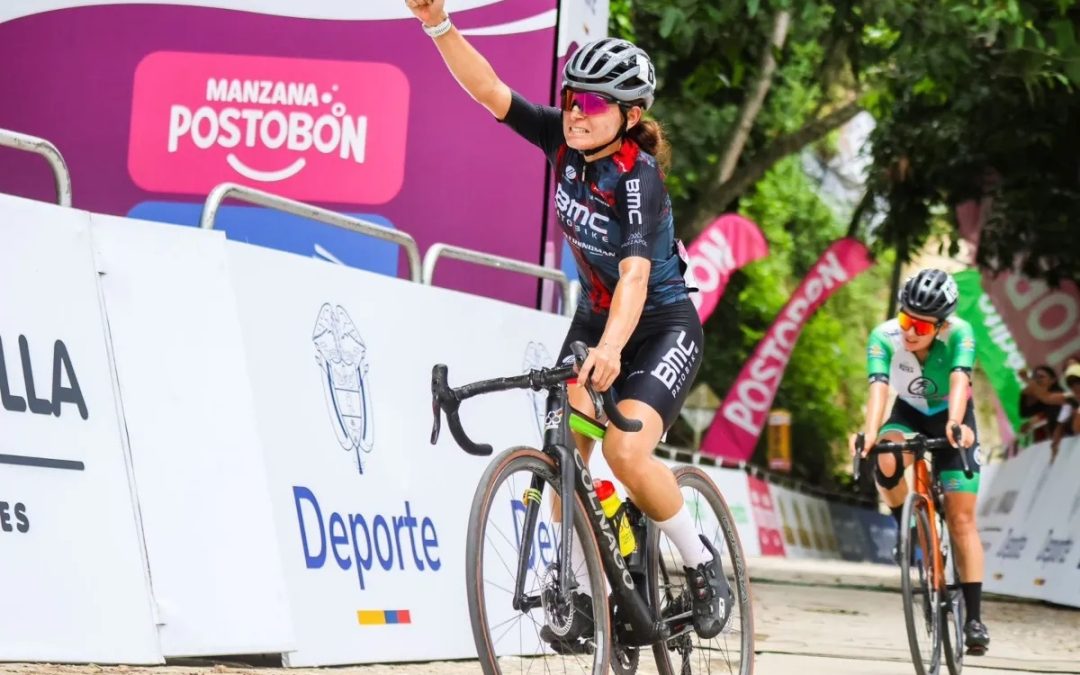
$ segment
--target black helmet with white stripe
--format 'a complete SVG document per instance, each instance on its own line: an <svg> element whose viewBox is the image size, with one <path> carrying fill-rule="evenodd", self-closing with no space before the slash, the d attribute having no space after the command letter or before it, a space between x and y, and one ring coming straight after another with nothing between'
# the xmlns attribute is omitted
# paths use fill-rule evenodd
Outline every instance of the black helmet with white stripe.
<svg viewBox="0 0 1080 675"><path fill-rule="evenodd" d="M646 52L628 41L616 38L603 38L582 46L567 63L564 69L563 87L602 94L624 105L639 106L647 110L653 104L655 89L655 71L651 60Z"/></svg>
<svg viewBox="0 0 1080 675"><path fill-rule="evenodd" d="M933 317L939 320L947 318L956 308L959 294L957 284L951 275L941 270L930 268L926 268L906 280L899 294L899 302L902 308L916 314Z"/></svg>

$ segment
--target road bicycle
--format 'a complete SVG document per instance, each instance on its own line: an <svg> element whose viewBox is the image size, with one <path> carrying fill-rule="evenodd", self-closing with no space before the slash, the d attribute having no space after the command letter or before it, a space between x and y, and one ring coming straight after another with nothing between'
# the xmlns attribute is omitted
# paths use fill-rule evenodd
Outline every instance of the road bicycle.
<svg viewBox="0 0 1080 675"><path fill-rule="evenodd" d="M462 427L458 409L463 400L487 393L519 389L547 392L543 450L515 446L495 457L477 486L470 513L466 547L467 596L475 644L484 674L511 672L608 673L609 669L621 675L637 672L642 651L650 647L661 675L721 672L751 675L753 671L753 620L748 572L732 514L711 478L697 467L685 466L674 471L705 547L720 554L735 603L722 631L714 639L700 639L691 625L691 602L677 550L629 499L612 519L604 514L589 471L572 440L570 429L602 441L605 425L570 408L566 388L588 353L583 342L573 343L575 363L450 388L445 364L433 367L432 384L434 424L430 441L437 442L443 413L455 442L465 451L476 456L491 456L492 446L473 442ZM597 397L610 422L623 431L640 431L641 422L623 417L610 390ZM635 535L637 549L624 558L616 524L624 513ZM566 554L580 541L581 561Z"/></svg>
<svg viewBox="0 0 1080 675"><path fill-rule="evenodd" d="M941 672L942 653L950 675L960 675L963 669L965 608L956 559L951 548L945 517L944 487L930 468L927 453L952 447L947 438L930 439L917 434L901 443L881 441L868 452L868 459L883 453L901 452L914 455L914 488L905 499L900 522L909 525L900 528L898 553L901 570L901 587L908 640L916 675L936 675ZM857 437L853 470L856 484L860 476L860 459L865 446L865 436L861 432ZM965 452L961 451L965 478L973 477ZM954 439L960 439L960 427L953 424L950 430Z"/></svg>

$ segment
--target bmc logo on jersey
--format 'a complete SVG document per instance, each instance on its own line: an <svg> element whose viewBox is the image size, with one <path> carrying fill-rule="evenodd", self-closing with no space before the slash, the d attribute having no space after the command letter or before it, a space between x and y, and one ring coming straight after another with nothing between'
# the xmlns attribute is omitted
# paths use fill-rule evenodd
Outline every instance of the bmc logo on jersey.
<svg viewBox="0 0 1080 675"><path fill-rule="evenodd" d="M203 53L155 52L143 59L135 70L128 162L130 175L138 186L148 191L204 195L220 182L237 181L269 189L277 194L303 200L378 204L387 202L399 192L403 181L409 93L408 79L398 67L388 64Z"/></svg>
<svg viewBox="0 0 1080 675"><path fill-rule="evenodd" d="M606 226L610 219L604 215L594 212L587 206L575 200L564 190L563 186L559 183L556 194L556 207L561 217L567 222L576 226L580 225L588 228L590 236L594 238L601 237L606 241L608 231Z"/></svg>

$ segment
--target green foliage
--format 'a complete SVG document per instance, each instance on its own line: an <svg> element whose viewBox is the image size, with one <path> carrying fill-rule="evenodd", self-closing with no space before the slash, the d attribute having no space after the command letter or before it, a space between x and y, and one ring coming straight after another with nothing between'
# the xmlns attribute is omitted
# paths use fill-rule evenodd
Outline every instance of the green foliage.
<svg viewBox="0 0 1080 675"><path fill-rule="evenodd" d="M674 166L667 179L679 225L688 225L700 199L715 183L718 162L734 128L742 102L752 87L777 11L790 8L792 15L786 46L774 55L779 63L769 94L747 141L744 158L751 158L782 135L792 133L831 107L850 99L854 76L847 54L850 49L849 7L841 3L719 2L712 0L612 0L612 32L636 41L651 54L657 66L659 90L653 113L663 123L674 148ZM733 275L723 299L706 324L705 360L698 378L723 395L796 286L829 244L844 235L847 226L817 197L795 154L780 162L743 197L739 210L760 225L770 245L770 256ZM785 373L775 404L793 411L794 473L810 480L827 483L842 465L835 460L865 400L864 354L868 323L883 313L879 290L887 287L888 266L868 271L833 297L807 324ZM688 443L691 436L685 427L674 428L672 441ZM874 35L875 45L887 43L889 36L883 30ZM831 153L828 140L820 146Z"/></svg>
<svg viewBox="0 0 1080 675"><path fill-rule="evenodd" d="M762 110L755 118L737 169L773 167L731 205L761 225L773 254L734 276L723 299L706 326L706 360L699 378L723 394L790 293L826 246L849 229L817 199L794 156L808 148L826 158L834 151L830 139L818 133L785 150L788 159L775 161L777 141L814 127L813 122L855 100L877 118L868 188L870 195L861 233L872 245L880 263L838 293L808 324L788 367L776 404L794 412L796 467L805 476L826 481L848 431L862 421L864 340L888 305L889 270L896 255L906 259L931 237L956 235L955 205L972 198L991 195L994 208L982 231L978 262L989 269L1012 265L1018 256L1029 276L1080 278L1080 248L1072 244L1080 217L1080 8L1067 0L833 0L829 2L775 0L611 0L612 33L632 39L651 53L658 70L658 98L652 113L663 123L675 151L668 183L680 232L710 215L704 206L720 190L718 164L735 131L740 109L754 87L778 11L791 12L787 42L773 53L778 65Z"/></svg>
<svg viewBox="0 0 1080 675"><path fill-rule="evenodd" d="M913 252L934 233L935 211L943 214L955 237L954 206L969 199L992 196L992 212L982 231L977 261L985 268L1000 269L1021 262L1026 273L1054 280L1080 277L1080 248L1066 245L1080 220L1080 96L1080 49L1076 35L1080 9L1057 0L1019 2L919 3L927 8L918 15L893 14L891 24L899 35L892 68L878 73L872 106L879 122L873 137L874 169L869 187L886 207L878 244ZM919 45L904 37L918 31L925 37Z"/></svg>
<svg viewBox="0 0 1080 675"><path fill-rule="evenodd" d="M734 275L717 309L706 323L705 362L698 377L721 393L726 391L795 288L828 245L844 235L844 225L816 195L796 156L778 163L743 201L741 212L760 226L770 246L770 255ZM834 483L834 474L847 466L842 459L847 437L865 402L865 342L871 328L880 320L891 260L884 260L838 291L807 323L785 372L774 406L793 412L793 474L818 483ZM764 465L764 434L754 459Z"/></svg>
<svg viewBox="0 0 1080 675"><path fill-rule="evenodd" d="M791 3L771 1L719 2L712 0L612 0L612 33L631 39L648 51L657 65L658 95L652 113L662 122L675 150L674 163L667 182L677 213L693 214L699 199L713 186L717 164L734 128L740 106L754 80L776 11L790 7ZM757 123L746 147L748 156L768 145L776 135L797 129L831 101L832 93L820 86L821 32L827 29L832 10L830 3L808 4L795 11L786 48L781 52L776 84L767 102L768 109ZM680 221L689 226L689 216Z"/></svg>

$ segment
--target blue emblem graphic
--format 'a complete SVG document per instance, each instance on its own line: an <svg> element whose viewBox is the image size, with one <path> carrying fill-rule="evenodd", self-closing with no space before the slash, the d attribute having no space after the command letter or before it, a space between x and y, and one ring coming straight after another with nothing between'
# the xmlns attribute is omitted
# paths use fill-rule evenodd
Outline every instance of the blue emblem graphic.
<svg viewBox="0 0 1080 675"><path fill-rule="evenodd" d="M320 309L312 336L316 354L316 362L321 372L324 396L333 429L342 448L354 454L357 471L363 474L363 454L370 453L373 447L373 418L368 376L367 348L354 323L344 308L326 303Z"/></svg>

